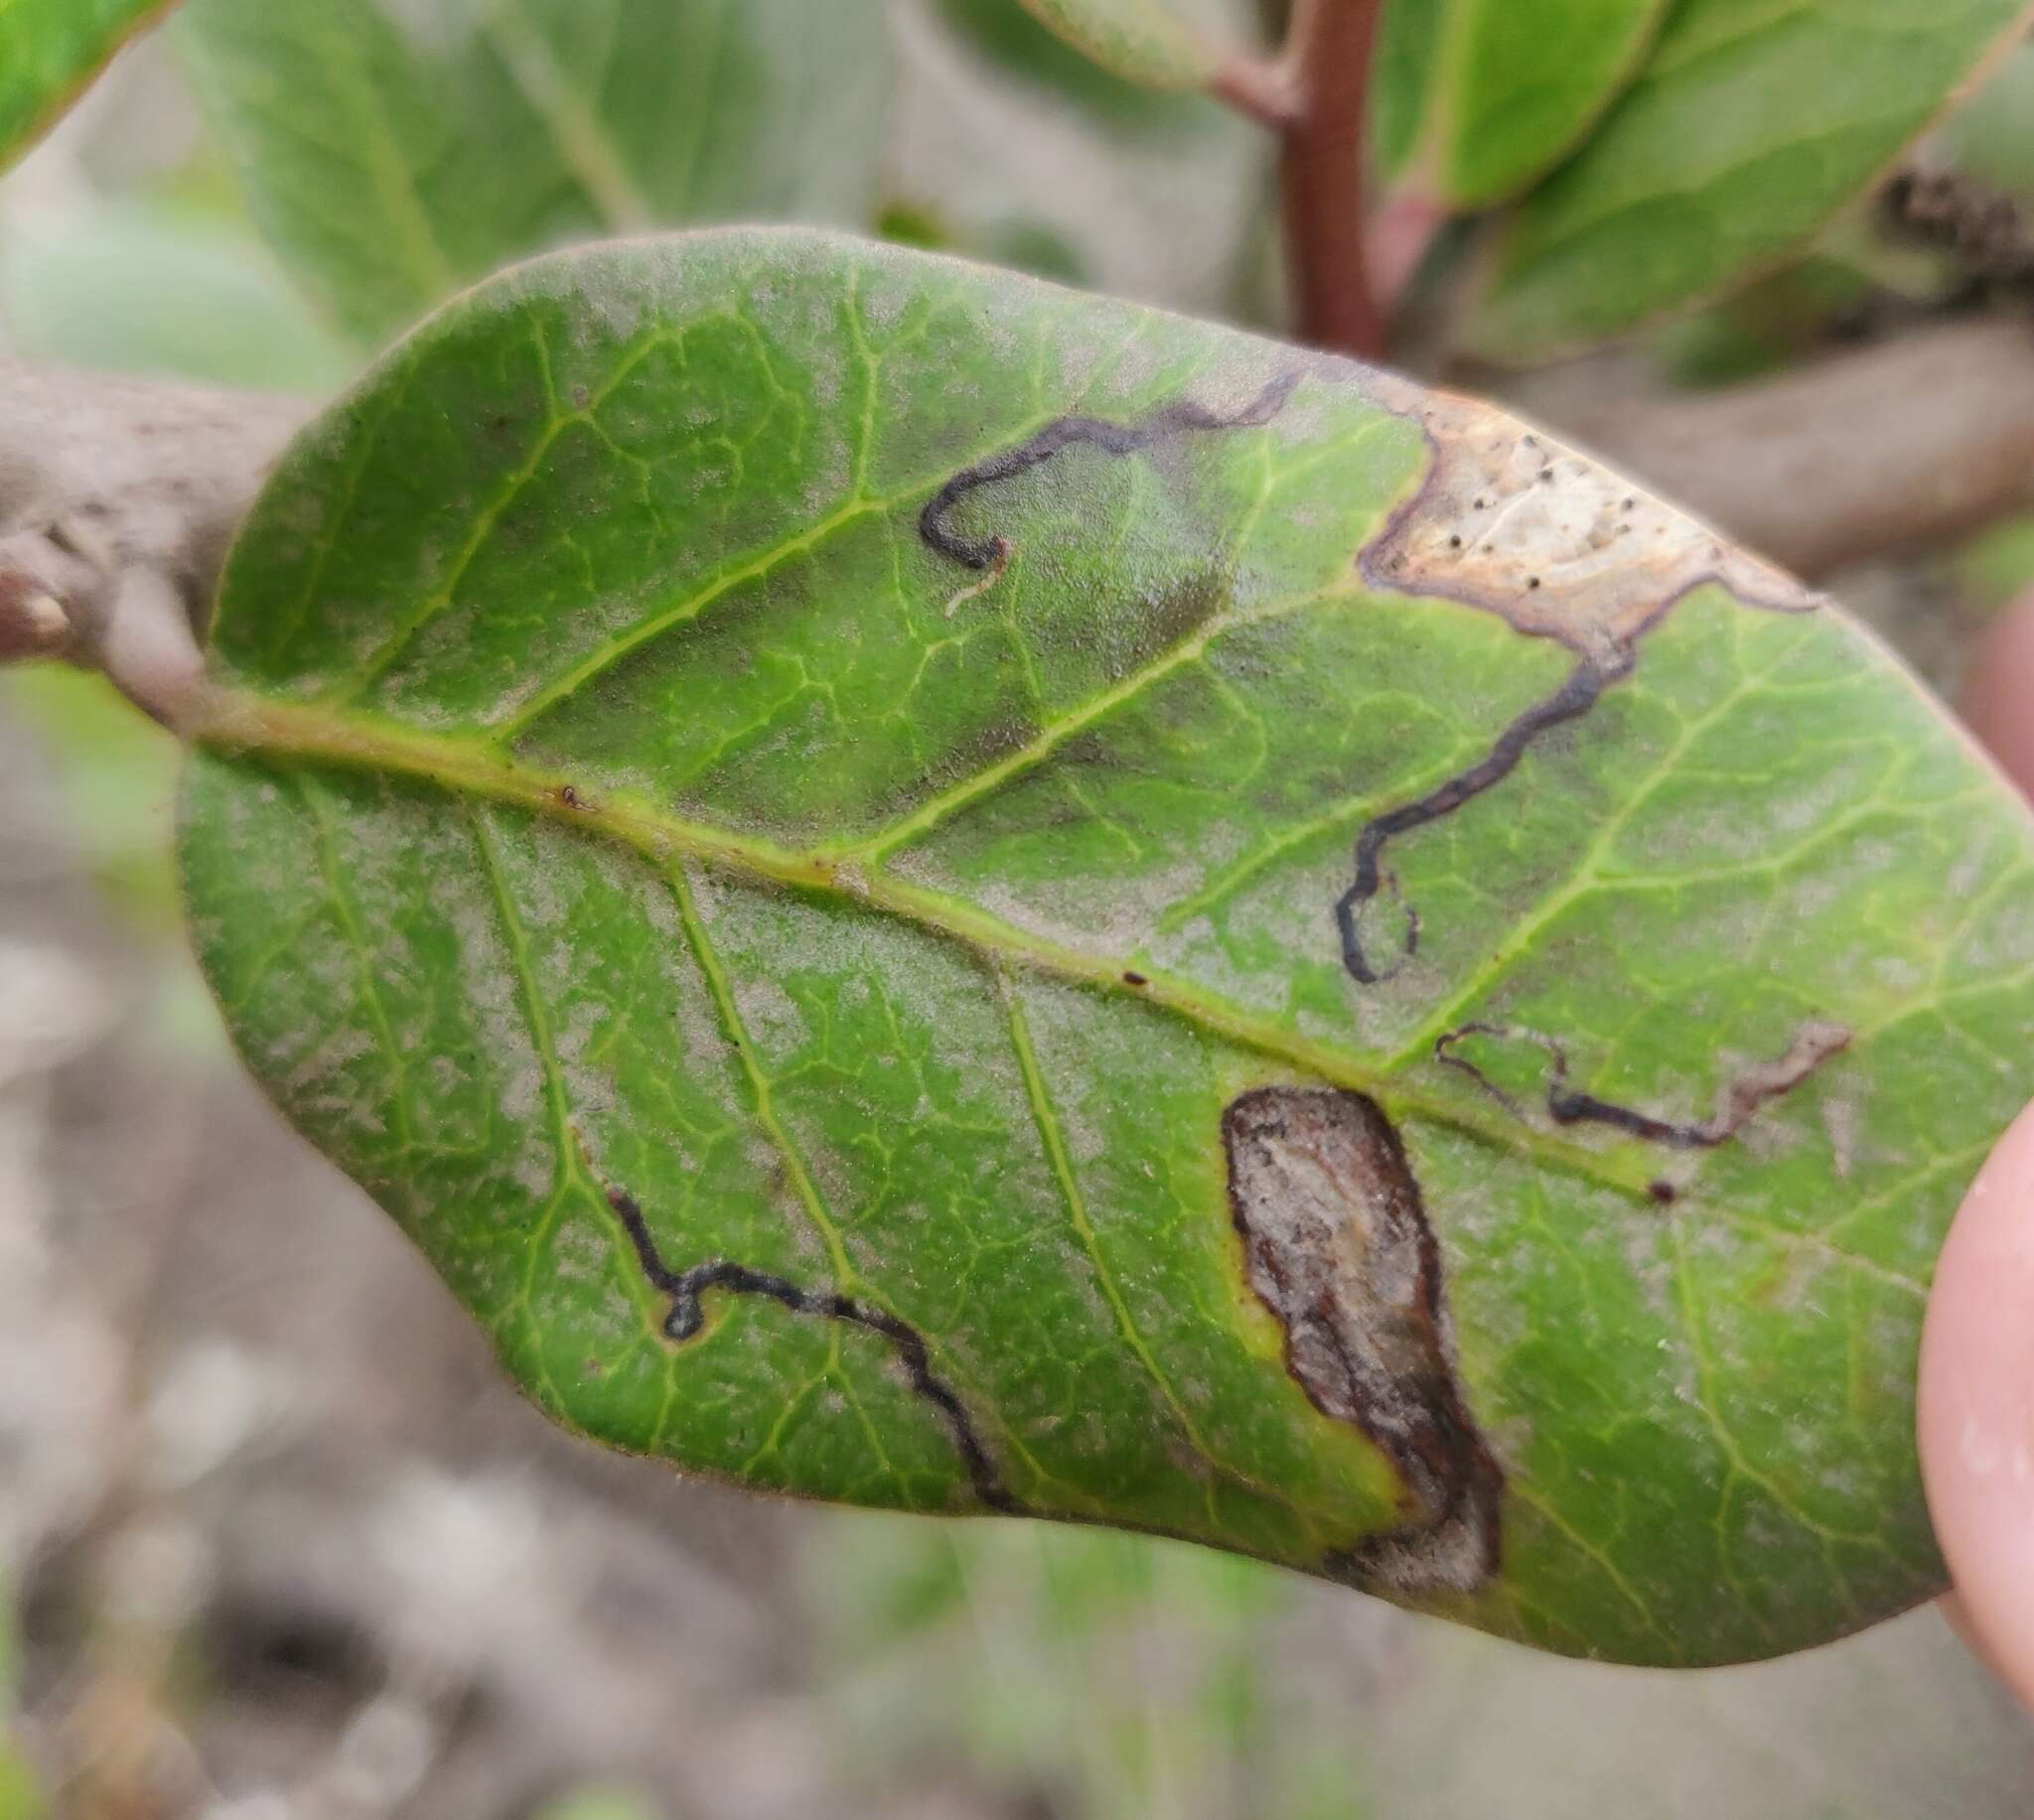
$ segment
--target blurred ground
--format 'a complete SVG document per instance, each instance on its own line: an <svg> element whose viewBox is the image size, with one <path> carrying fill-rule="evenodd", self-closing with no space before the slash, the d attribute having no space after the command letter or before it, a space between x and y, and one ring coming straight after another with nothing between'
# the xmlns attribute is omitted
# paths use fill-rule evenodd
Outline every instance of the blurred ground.
<svg viewBox="0 0 2034 1820"><path fill-rule="evenodd" d="M1811 1656L1744 1670L1673 1676L1564 1664L1402 1614L1350 1594L1185 1547L1008 1523L886 1519L747 1498L559 1437L504 1387L479 1336L367 1200L284 1130L238 1073L178 940L165 852L174 755L82 678L0 678L0 1684L19 1712L17 1763L0 1744L0 1820L33 1811L24 1774L79 1820L631 1820L632 1816L924 1820L1489 1820L1579 1816L2002 1820L2034 1810L2034 1734L1928 1611ZM297 305L218 183L167 62L144 55L72 130L0 189L0 344L40 356L319 392L357 359ZM985 250L1014 245L1110 289L1247 317L1263 283L1249 224L1262 177L1244 138L1080 114L989 74L912 3L894 184L901 206ZM1945 675L2004 554L1987 547L1965 564L1876 571L1841 589Z"/></svg>

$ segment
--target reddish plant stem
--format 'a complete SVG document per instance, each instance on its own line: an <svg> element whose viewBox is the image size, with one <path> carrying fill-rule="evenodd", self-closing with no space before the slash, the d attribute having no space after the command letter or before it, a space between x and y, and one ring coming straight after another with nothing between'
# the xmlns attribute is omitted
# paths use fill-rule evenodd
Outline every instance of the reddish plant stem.
<svg viewBox="0 0 2034 1820"><path fill-rule="evenodd" d="M1369 218L1366 240L1371 277L1381 313L1389 320L1402 293L1418 271L1436 235L1450 218L1444 205L1415 188L1382 196Z"/></svg>
<svg viewBox="0 0 2034 1820"><path fill-rule="evenodd" d="M1286 55L1292 113L1283 133L1281 191L1296 334L1318 348L1375 359L1383 352L1386 324L1367 260L1367 176L1368 100L1374 49L1384 0L1297 0Z"/></svg>
<svg viewBox="0 0 2034 1820"><path fill-rule="evenodd" d="M1232 107L1274 132L1283 134L1296 118L1295 93L1283 61L1235 51L1222 59L1208 84L1211 93Z"/></svg>

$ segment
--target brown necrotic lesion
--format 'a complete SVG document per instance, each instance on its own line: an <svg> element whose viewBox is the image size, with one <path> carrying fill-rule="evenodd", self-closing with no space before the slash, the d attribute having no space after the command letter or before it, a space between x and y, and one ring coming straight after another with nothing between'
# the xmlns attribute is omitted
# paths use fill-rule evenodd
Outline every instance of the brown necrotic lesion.
<svg viewBox="0 0 2034 1820"><path fill-rule="evenodd" d="M1475 1592L1500 1570L1503 1471L1466 1409L1454 1368L1440 1253L1399 1136L1377 1103L1356 1091L1271 1086L1244 1094L1228 1106L1223 1123L1231 1201L1250 1286L1284 1330L1287 1368L1318 1410L1363 1432L1393 1463L1403 1486L1406 1519L1323 1565L1361 1585L1408 1597Z"/></svg>

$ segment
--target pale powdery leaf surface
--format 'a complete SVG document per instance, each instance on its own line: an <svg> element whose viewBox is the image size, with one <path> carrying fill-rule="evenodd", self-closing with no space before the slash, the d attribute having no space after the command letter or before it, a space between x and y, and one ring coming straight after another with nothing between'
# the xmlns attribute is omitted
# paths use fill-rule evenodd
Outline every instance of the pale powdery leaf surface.
<svg viewBox="0 0 2034 1820"><path fill-rule="evenodd" d="M547 1410L602 1439L762 1487L931 1512L1026 1512L1178 1534L1295 1565L1559 1650L1672 1664L1759 1655L1825 1639L1940 1586L1911 1445L1913 1353L1933 1253L1965 1182L2024 1094L2034 1039L2034 827L1912 679L1836 611L1520 424L1317 354L935 259L798 231L736 231L553 258L485 287L422 330L308 433L257 505L226 578L213 659L222 694L187 785L181 850L195 936L244 1056L287 1111L414 1236Z"/></svg>

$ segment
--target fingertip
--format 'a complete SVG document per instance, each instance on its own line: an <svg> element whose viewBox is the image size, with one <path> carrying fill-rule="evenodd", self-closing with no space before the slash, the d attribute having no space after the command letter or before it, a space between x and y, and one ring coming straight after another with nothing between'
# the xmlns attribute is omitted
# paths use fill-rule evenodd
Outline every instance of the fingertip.
<svg viewBox="0 0 2034 1820"><path fill-rule="evenodd" d="M1963 692L1963 717L2021 789L2034 796L2034 591L2029 591L2000 614L1974 648Z"/></svg>
<svg viewBox="0 0 2034 1820"><path fill-rule="evenodd" d="M1921 1343L1918 1421L1923 1473L1935 1528L1957 1589L1963 1619L1987 1657L2027 1703L2034 1707L2034 1106L2029 1106L2001 1141L1967 1194L1939 1261Z"/></svg>

